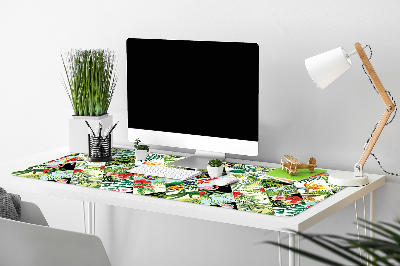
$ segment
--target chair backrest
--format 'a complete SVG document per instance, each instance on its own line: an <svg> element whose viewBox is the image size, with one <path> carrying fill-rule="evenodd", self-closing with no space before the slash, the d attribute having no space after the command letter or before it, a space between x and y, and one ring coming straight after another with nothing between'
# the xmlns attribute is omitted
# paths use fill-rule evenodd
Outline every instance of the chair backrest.
<svg viewBox="0 0 400 266"><path fill-rule="evenodd" d="M88 266L92 265L101 266L111 266L110 262L100 238L96 236L37 225L0 218L0 265L15 266L27 265L34 266L72 266ZM41 221L35 216L30 216L25 213L25 220L31 220ZM22 209L23 214L26 210Z"/></svg>
<svg viewBox="0 0 400 266"><path fill-rule="evenodd" d="M22 201L21 202L21 221L27 223L45 226L49 226L44 216L39 207L35 204L30 202Z"/></svg>

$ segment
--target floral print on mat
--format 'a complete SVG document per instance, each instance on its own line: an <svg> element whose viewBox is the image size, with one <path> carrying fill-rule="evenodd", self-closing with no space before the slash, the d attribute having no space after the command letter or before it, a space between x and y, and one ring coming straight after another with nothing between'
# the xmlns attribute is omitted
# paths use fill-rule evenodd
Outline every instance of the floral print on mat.
<svg viewBox="0 0 400 266"><path fill-rule="evenodd" d="M298 181L279 179L268 176L268 172L275 169L259 166L224 162L224 171L223 176L216 178L209 177L206 171L196 178L184 181L180 181L154 176L147 176L126 172L141 164L164 166L171 167L169 163L185 158L180 156L149 153L145 161L135 161L135 150L112 148L112 154L113 160L105 163L94 163L87 160L87 154L72 154L18 171L12 173L13 175L54 182L90 187L124 193L135 194L210 206L285 217L294 216L304 211L343 189L343 187L328 185L328 173L323 173ZM233 185L217 186L214 181L228 176L237 178L241 181Z"/></svg>

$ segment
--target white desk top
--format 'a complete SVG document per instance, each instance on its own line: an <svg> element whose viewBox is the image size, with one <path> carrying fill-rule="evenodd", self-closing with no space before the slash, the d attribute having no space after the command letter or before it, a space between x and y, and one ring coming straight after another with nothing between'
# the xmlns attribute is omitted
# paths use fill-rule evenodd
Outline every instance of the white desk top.
<svg viewBox="0 0 400 266"><path fill-rule="evenodd" d="M382 186L385 182L385 175L380 175L368 174L370 181L369 185L361 187L349 187L315 205L311 208L293 217L280 217L269 215L227 209L164 199L139 195L135 195L79 186L39 180L11 175L12 172L16 171L70 154L67 147L60 148L28 156L18 158L0 163L0 188L36 193L42 195L53 196L117 206L193 218L271 230L282 231L286 229L297 231L303 231L314 225L358 199ZM243 163L273 167L278 167L277 164L266 163L233 159L227 159L226 161L237 163ZM160 151L152 151L156 152L188 156L188 154ZM328 174L334 171L328 170Z"/></svg>

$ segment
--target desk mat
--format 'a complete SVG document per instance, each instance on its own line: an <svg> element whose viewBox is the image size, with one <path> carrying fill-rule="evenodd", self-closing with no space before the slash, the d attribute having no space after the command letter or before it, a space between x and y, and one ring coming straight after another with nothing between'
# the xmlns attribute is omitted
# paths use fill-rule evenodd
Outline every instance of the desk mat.
<svg viewBox="0 0 400 266"><path fill-rule="evenodd" d="M167 199L239 210L278 216L294 216L304 211L344 188L344 187L328 185L328 173L324 172L299 181L270 176L267 173L275 168L224 162L225 169L222 177L229 176L239 178L240 182L231 185L221 186L215 185L216 178L209 177L206 170L197 178L185 181L178 181L155 176L146 176L139 174L126 173L128 170L142 164L167 166L170 162L185 158L186 157L154 153L149 153L145 161L135 160L135 150L112 148L112 161L100 163L91 162L87 160L88 155L81 153L72 154L18 171L12 173L13 175L48 181L70 184L127 193L137 194Z"/></svg>

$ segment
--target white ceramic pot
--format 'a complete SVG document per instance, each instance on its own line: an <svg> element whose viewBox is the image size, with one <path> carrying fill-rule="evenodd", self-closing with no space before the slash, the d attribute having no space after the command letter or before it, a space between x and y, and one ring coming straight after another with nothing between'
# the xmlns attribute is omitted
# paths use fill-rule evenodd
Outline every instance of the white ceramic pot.
<svg viewBox="0 0 400 266"><path fill-rule="evenodd" d="M88 127L84 120L86 120L94 131L98 128L99 122L102 124L102 132L104 132L109 126L113 126L113 116L106 114L102 116L72 116L72 119L69 119L69 152L74 153L88 153ZM111 137L111 146L112 148L113 142Z"/></svg>
<svg viewBox="0 0 400 266"><path fill-rule="evenodd" d="M223 165L222 165L218 167L213 167L209 165L207 167L208 175L213 178L221 176L223 172Z"/></svg>
<svg viewBox="0 0 400 266"><path fill-rule="evenodd" d="M135 150L135 154L136 160L144 161L146 159L148 152L147 150Z"/></svg>

